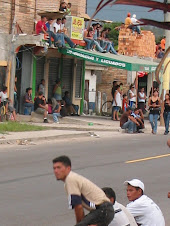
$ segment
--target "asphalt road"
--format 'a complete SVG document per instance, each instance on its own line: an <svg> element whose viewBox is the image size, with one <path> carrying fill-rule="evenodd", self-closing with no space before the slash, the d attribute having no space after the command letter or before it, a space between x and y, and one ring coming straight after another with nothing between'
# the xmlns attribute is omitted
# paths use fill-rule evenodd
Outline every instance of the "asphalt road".
<svg viewBox="0 0 170 226"><path fill-rule="evenodd" d="M170 199L167 198L167 194L170 189L170 154L170 149L166 146L167 136L159 135L155 136L151 135L126 135L122 134L103 138L95 138L93 137L78 139L63 140L59 142L53 142L43 143L39 145L31 146L0 146L0 225L3 226L64 226L73 226L75 222L73 210L68 210L67 203L67 198L63 187L63 183L56 180L53 174L52 165L52 159L57 156L62 154L69 155L72 160L73 170L87 177L101 187L106 186L111 186L116 192L118 201L123 204L127 204L126 191L123 182L127 179L138 178L142 180L145 184L146 189L145 193L153 199L161 208L166 220L166 225L170 226ZM165 157L130 163L125 163L130 160L136 160L159 155L165 155Z"/></svg>

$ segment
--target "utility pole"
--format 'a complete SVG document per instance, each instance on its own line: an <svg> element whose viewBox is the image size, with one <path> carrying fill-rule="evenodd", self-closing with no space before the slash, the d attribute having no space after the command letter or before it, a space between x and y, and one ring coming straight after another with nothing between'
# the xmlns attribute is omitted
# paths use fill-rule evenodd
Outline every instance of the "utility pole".
<svg viewBox="0 0 170 226"><path fill-rule="evenodd" d="M16 62L15 45L15 27L16 23L15 16L14 17L13 23L12 25L12 29L11 40L9 50L8 64L7 68L6 79L6 84L8 87L8 91L9 97L12 101L13 104L14 98L14 92L15 78Z"/></svg>

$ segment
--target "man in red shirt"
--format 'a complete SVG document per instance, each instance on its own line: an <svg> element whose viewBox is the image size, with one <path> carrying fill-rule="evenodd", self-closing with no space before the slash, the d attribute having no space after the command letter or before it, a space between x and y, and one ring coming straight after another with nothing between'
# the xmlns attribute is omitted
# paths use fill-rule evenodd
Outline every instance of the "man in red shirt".
<svg viewBox="0 0 170 226"><path fill-rule="evenodd" d="M48 34L47 31L47 29L46 24L47 20L46 16L41 16L41 20L37 22L39 23L36 24L36 33L37 35L41 33Z"/></svg>

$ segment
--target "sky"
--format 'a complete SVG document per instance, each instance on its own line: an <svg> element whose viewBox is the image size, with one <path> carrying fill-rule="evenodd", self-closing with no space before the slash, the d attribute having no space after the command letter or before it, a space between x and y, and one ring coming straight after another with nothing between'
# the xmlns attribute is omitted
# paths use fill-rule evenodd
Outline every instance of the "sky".
<svg viewBox="0 0 170 226"><path fill-rule="evenodd" d="M123 5L117 5L113 6L108 6L104 8L97 14L95 18L101 19L104 20L110 20L116 22L124 22L125 19L128 12L129 12L133 15L134 14L136 14L137 19L144 18L161 21L165 20L164 19L163 12L158 10L156 10L152 12L148 12L149 9L144 7L140 7ZM100 1L101 0L87 0L87 14L90 16L94 13L95 9ZM155 0L158 1L163 2L163 0Z"/></svg>

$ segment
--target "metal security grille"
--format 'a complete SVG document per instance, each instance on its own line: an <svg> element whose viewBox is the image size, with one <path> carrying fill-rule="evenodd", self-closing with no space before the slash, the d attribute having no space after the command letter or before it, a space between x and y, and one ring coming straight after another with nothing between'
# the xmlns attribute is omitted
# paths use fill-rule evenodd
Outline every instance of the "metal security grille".
<svg viewBox="0 0 170 226"><path fill-rule="evenodd" d="M48 89L48 98L52 98L53 96L53 89L55 85L55 81L56 81L58 77L59 79L59 69L60 59L58 58L50 58L49 61L49 74Z"/></svg>
<svg viewBox="0 0 170 226"><path fill-rule="evenodd" d="M63 59L62 79L62 84L63 88L62 90L62 94L64 97L64 92L67 91L69 91L71 97L72 93L71 91L72 91L73 76L74 60L72 59Z"/></svg>
<svg viewBox="0 0 170 226"><path fill-rule="evenodd" d="M81 84L82 78L83 66L83 62L82 60L78 60L77 62L76 75L76 83L75 96L76 98L80 98L81 96Z"/></svg>
<svg viewBox="0 0 170 226"><path fill-rule="evenodd" d="M41 78L42 80L44 77L44 71L45 57L41 58L43 57L35 57L37 58L36 69L36 91L38 91L38 87L41 82Z"/></svg>

